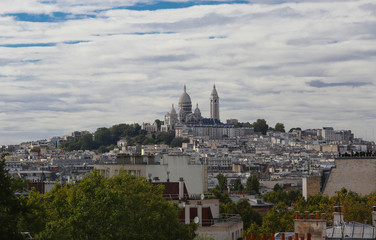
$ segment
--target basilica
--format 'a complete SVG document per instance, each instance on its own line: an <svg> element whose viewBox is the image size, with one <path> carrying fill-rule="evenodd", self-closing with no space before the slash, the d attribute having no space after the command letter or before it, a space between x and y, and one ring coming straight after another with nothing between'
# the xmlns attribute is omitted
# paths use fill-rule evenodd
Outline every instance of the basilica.
<svg viewBox="0 0 376 240"><path fill-rule="evenodd" d="M206 118L202 117L201 113L197 103L195 109L192 113L192 102L190 97L186 90L186 86L184 84L184 91L181 95L179 99L178 108L177 113L173 104L171 111L166 113L164 124L162 127L162 131L175 130L176 126L180 126L185 125L183 126L204 125L216 125L221 124L219 114L219 97L215 85L213 87L210 97L210 118Z"/></svg>

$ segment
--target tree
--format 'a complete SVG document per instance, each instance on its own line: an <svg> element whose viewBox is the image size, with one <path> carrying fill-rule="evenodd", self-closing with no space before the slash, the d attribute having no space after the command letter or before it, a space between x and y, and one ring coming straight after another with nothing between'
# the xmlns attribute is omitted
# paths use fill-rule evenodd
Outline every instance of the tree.
<svg viewBox="0 0 376 240"><path fill-rule="evenodd" d="M274 191L282 191L283 190L281 186L277 183L277 184L274 185L273 190Z"/></svg>
<svg viewBox="0 0 376 240"><path fill-rule="evenodd" d="M255 223L259 225L262 223L262 219L260 214L252 208L247 198L242 198L244 199L239 200L236 206L237 213L240 214L241 217L243 221L243 228L246 229L250 227L252 223Z"/></svg>
<svg viewBox="0 0 376 240"><path fill-rule="evenodd" d="M241 180L242 179L238 178L236 179L235 180L233 186L233 190L236 191L242 191L244 190L244 186L242 185Z"/></svg>
<svg viewBox="0 0 376 240"><path fill-rule="evenodd" d="M255 132L260 132L264 135L266 135L266 133L269 127L265 120L263 119L257 119L257 121L252 124L253 127Z"/></svg>
<svg viewBox="0 0 376 240"><path fill-rule="evenodd" d="M226 177L222 174L221 173L216 176L216 177L218 181L218 185L217 185L221 193L223 193L225 189L226 187L227 189L227 177Z"/></svg>
<svg viewBox="0 0 376 240"><path fill-rule="evenodd" d="M283 123L276 123L275 128L274 127L275 131L285 132L285 128Z"/></svg>
<svg viewBox="0 0 376 240"><path fill-rule="evenodd" d="M188 225L180 224L178 217L180 210L176 203L169 202L162 196L163 186L155 186L150 184L143 178L138 178L122 172L112 178L107 179L100 175L98 171L94 171L83 179L78 185L58 185L51 191L44 195L33 192L32 197L28 199L28 206L38 209L38 220L42 222L42 228L29 225L37 239L155 239L194 239L196 225L192 224Z"/></svg>
<svg viewBox="0 0 376 240"><path fill-rule="evenodd" d="M289 131L289 133L293 132L295 130L301 131L301 128L299 127L295 128L291 128Z"/></svg>
<svg viewBox="0 0 376 240"><path fill-rule="evenodd" d="M0 162L0 239L23 239L18 228L18 220L22 213L22 208L20 199L14 194L17 189L15 184L14 184L12 179L8 176L8 172L5 168L5 156L7 155L2 155Z"/></svg>
<svg viewBox="0 0 376 240"><path fill-rule="evenodd" d="M158 119L156 119L155 122L157 124L157 128L159 132L161 129L162 122Z"/></svg>
<svg viewBox="0 0 376 240"><path fill-rule="evenodd" d="M260 185L259 181L255 175L250 175L247 180L246 187L246 191L251 193L255 193L259 194L260 192Z"/></svg>
<svg viewBox="0 0 376 240"><path fill-rule="evenodd" d="M171 142L170 146L173 147L182 147L182 143L186 143L189 142L189 139L184 138L186 139L184 139L180 137L175 137Z"/></svg>
<svg viewBox="0 0 376 240"><path fill-rule="evenodd" d="M263 218L263 222L261 227L261 231L266 233L287 232L292 232L294 229L294 217L295 211L293 210L289 210L287 206L283 203L279 203L273 207Z"/></svg>
<svg viewBox="0 0 376 240"><path fill-rule="evenodd" d="M96 132L94 134L95 141L99 146L104 145L109 145L113 143L112 135L110 129L103 127L102 128L98 128Z"/></svg>

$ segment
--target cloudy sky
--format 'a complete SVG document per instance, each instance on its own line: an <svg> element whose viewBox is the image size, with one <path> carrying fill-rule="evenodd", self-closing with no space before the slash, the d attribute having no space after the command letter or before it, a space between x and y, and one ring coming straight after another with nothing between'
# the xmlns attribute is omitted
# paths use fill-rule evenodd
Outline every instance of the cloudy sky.
<svg viewBox="0 0 376 240"><path fill-rule="evenodd" d="M267 119L269 126L281 121L287 127L318 128L329 126L339 129L351 129L357 137L374 140L376 132L376 4L374 0L351 0L347 1L305 0L205 1L105 0L0 0L0 144L9 144L29 140L48 139L54 136L68 135L75 130L95 131L99 127L108 127L118 123L151 122L158 118L162 120L165 113L171 109L171 103L176 105L185 83L194 105L198 103L203 115L209 116L209 98L212 86L216 84L220 99L221 121L231 118L252 122L259 118Z"/></svg>

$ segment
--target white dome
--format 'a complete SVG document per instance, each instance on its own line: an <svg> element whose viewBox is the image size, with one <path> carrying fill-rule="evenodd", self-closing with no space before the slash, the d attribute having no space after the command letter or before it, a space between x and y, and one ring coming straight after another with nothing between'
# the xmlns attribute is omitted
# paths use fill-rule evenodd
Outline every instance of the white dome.
<svg viewBox="0 0 376 240"><path fill-rule="evenodd" d="M180 97L179 99L179 103L180 105L182 104L186 105L184 104L187 104L191 105L191 99L189 95L187 94L186 90L186 86L184 86L184 91Z"/></svg>

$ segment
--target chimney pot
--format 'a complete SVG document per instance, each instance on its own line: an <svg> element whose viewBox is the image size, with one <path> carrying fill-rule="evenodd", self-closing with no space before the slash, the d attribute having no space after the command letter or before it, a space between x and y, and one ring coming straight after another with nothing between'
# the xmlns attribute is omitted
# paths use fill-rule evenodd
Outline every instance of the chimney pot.
<svg viewBox="0 0 376 240"><path fill-rule="evenodd" d="M255 233L251 233L251 240L255 240Z"/></svg>
<svg viewBox="0 0 376 240"><path fill-rule="evenodd" d="M299 236L298 233L294 233L294 240L299 240Z"/></svg>

